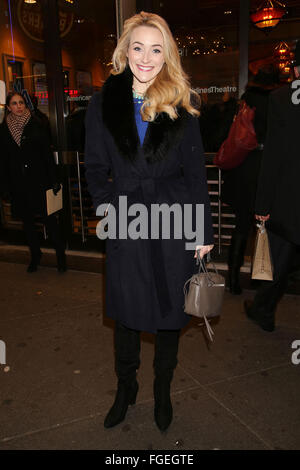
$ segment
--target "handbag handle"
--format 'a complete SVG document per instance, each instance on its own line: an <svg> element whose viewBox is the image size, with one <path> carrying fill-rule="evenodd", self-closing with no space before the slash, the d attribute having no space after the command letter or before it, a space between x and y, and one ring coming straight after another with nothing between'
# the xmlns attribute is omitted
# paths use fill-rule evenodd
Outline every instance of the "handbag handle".
<svg viewBox="0 0 300 470"><path fill-rule="evenodd" d="M214 281L211 280L209 276L209 273L205 265L200 257L197 251L197 260L196 264L198 265L199 263L199 268L198 273L199 275L202 271L205 274L210 282L210 283L214 284ZM187 292L187 287L188 283L192 280L193 276L187 280L184 285L183 292L184 290L184 296L186 296ZM215 265L214 266L217 274L217 271Z"/></svg>
<svg viewBox="0 0 300 470"><path fill-rule="evenodd" d="M218 284L210 277L210 271L208 271L203 259L200 258L200 255L198 251L197 252L197 264L199 264L199 270L198 272L200 275L201 271L207 276L207 277L211 285L220 286L220 287L224 286L224 283ZM219 274L215 265L212 261L210 261L214 269L216 274Z"/></svg>
<svg viewBox="0 0 300 470"><path fill-rule="evenodd" d="M199 269L198 273L200 273L202 271L208 275L209 275L209 273L203 260L204 259L200 257L200 250L197 250L197 258L196 265L199 265ZM215 265L211 260L210 255L210 253L207 254L208 262L212 262L211 263L216 273L217 275L218 273L218 272Z"/></svg>
<svg viewBox="0 0 300 470"><path fill-rule="evenodd" d="M198 274L202 273L200 272L202 271L209 276L208 273L208 272L201 258L200 257L200 250L197 250L197 256L196 265L199 265L199 269ZM192 280L193 276L187 280L184 285L183 292L185 297L187 293L187 287L188 283ZM210 281L212 282L211 279ZM208 254L209 256L209 253Z"/></svg>
<svg viewBox="0 0 300 470"><path fill-rule="evenodd" d="M210 272L208 271L206 266L203 260L200 256L200 250L197 250L197 259L196 264L200 266L199 267L198 273L199 275L202 271L205 275L206 273L207 278L211 285L220 286L220 287L224 286L224 283L220 284L218 284L210 278ZM187 280L184 285L183 291L185 297L187 294L187 286L193 277L193 276ZM215 264L211 261L210 261L212 264L216 274L218 274L217 268L216 268Z"/></svg>
<svg viewBox="0 0 300 470"><path fill-rule="evenodd" d="M208 275L208 273L206 267L205 267L203 262L201 258L200 257L200 250L197 250L197 256L196 265L199 265L199 269L198 274L200 274L201 270ZM187 286L188 284L191 280L193 276L187 280L184 285L183 292L184 290L184 294L186 297L187 291ZM210 257L210 253L207 253L207 257Z"/></svg>
<svg viewBox="0 0 300 470"><path fill-rule="evenodd" d="M184 297L186 297L187 293L187 287L186 287L189 282L191 281L192 277L186 281L184 285L183 291L184 293Z"/></svg>

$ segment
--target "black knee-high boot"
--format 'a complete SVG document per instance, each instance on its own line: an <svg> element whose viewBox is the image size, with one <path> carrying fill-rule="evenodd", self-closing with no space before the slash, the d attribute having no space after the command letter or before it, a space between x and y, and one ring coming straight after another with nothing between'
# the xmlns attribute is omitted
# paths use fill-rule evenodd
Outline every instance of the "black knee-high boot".
<svg viewBox="0 0 300 470"><path fill-rule="evenodd" d="M169 426L172 420L173 412L170 394L170 388L174 370L177 364L177 355L179 342L180 330L159 330L156 335L155 346L154 369L155 373L154 388L154 398L155 402L154 415L157 426L161 431L165 431Z"/></svg>
<svg viewBox="0 0 300 470"><path fill-rule="evenodd" d="M240 285L240 269L243 264L244 260L244 255L247 243L247 239L242 234L238 233L234 233L232 237L228 255L228 266L229 270L228 274L229 286L229 291L233 294L238 295L242 293L242 289Z"/></svg>
<svg viewBox="0 0 300 470"><path fill-rule="evenodd" d="M115 426L124 420L129 405L135 404L137 392L138 392L138 384L136 378L136 373L140 363L140 332L135 330L128 329L117 322L115 329L115 362L116 372L118 379L118 388L114 403L106 417L103 425L107 428Z"/></svg>

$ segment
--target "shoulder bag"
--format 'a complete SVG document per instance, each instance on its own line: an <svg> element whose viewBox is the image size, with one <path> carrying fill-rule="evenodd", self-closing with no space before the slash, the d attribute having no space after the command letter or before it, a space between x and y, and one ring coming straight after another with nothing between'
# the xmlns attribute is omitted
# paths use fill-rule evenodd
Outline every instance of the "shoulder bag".
<svg viewBox="0 0 300 470"><path fill-rule="evenodd" d="M222 144L214 158L213 163L220 168L226 170L234 168L241 164L249 153L251 151L258 147L257 139L253 123L255 113L255 109L248 106L244 100L238 113L235 117L230 129L227 139Z"/></svg>

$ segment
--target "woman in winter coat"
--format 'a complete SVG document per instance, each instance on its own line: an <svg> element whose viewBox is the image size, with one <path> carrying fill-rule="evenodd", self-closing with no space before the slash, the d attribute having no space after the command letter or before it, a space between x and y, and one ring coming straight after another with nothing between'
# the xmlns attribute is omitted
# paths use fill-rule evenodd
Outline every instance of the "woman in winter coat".
<svg viewBox="0 0 300 470"><path fill-rule="evenodd" d="M107 315L116 321L115 336L116 369L118 380L118 388L115 401L104 422L105 427L112 427L124 420L129 404L135 404L138 387L136 373L140 363L140 331L155 333L154 383L155 421L160 430L166 430L172 421L172 406L170 396L170 386L176 364L180 329L190 321L183 309L184 300L183 289L184 283L193 273L195 261L194 256L196 245L202 257L212 249L213 235L202 144L197 118L198 112L191 103L191 90L182 68L176 44L165 21L157 15L142 12L125 21L124 30L113 55L113 71L101 90L93 96L87 111L85 161L87 182L98 215L107 214L109 233L112 223L111 214L117 213L117 236L106 239L106 305ZM204 219L201 225L203 236L199 244L193 244L192 252L186 249L187 237L163 237L161 225L158 230L159 236L152 237L152 231L157 228L149 213L157 204L169 207L176 203L183 210L185 204L194 208L187 222L195 221L195 204L202 204L204 208ZM140 237L124 235L124 224L127 231L134 221L132 215L137 202L149 211L140 224ZM126 196L129 218L122 212ZM143 236L146 228L151 236ZM111 172L112 180L107 179ZM106 233L100 228L99 233Z"/></svg>
<svg viewBox="0 0 300 470"><path fill-rule="evenodd" d="M10 93L6 99L7 113L4 121L0 127L1 155L0 188L3 198L11 201L12 207L12 214L15 218L19 218L23 221L23 225L32 258L26 272L32 273L36 271L42 255L40 248L39 235L35 228L35 217L40 216L45 225L50 239L56 249L58 272L65 272L66 266L64 244L61 238L55 214L47 216L46 209L46 190L52 188L55 195L61 187L57 181L54 160L50 147L49 136L43 124L34 116L30 112L22 95L15 93Z"/></svg>
<svg viewBox="0 0 300 470"><path fill-rule="evenodd" d="M244 256L246 248L248 236L254 224L254 209L258 177L259 174L267 128L267 117L269 96L271 92L278 83L278 75L272 66L267 66L259 71L248 85L242 97L250 108L255 108L254 126L258 143L258 147L249 153L243 163L239 166L223 173L224 181L222 192L222 201L231 205L236 216L235 223L235 228L232 237L228 255L228 271L229 289L232 294L237 295L241 294L242 290L240 284L240 269L244 262Z"/></svg>

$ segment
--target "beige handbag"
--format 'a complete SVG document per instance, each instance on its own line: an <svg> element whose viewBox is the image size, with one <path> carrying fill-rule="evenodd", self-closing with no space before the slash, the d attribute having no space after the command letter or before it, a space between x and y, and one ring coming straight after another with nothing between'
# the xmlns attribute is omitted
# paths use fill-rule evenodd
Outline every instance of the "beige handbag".
<svg viewBox="0 0 300 470"><path fill-rule="evenodd" d="M261 222L263 223L257 224L258 230L256 238L255 248L254 253L252 267L252 279L273 281L273 269L270 249L267 231L265 227L265 222Z"/></svg>
<svg viewBox="0 0 300 470"><path fill-rule="evenodd" d="M206 266L203 260L198 257L199 267L199 272L191 277L184 285L184 289L185 301L184 310L187 314L195 316L199 318L203 318L211 341L214 333L208 321L209 318L212 318L220 315L225 288L225 280L223 276L219 274L214 265L215 272L207 270ZM187 292L187 286L189 283L189 287Z"/></svg>

